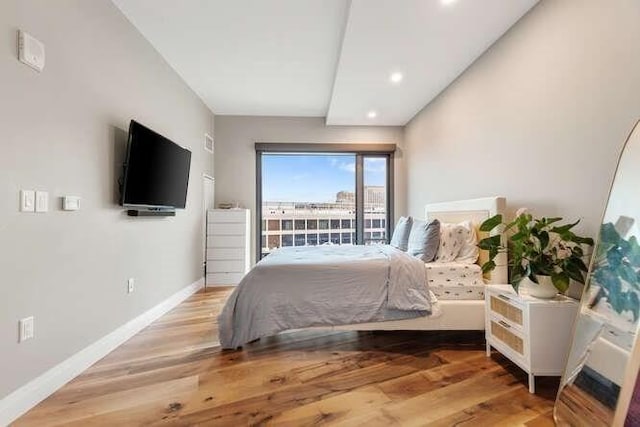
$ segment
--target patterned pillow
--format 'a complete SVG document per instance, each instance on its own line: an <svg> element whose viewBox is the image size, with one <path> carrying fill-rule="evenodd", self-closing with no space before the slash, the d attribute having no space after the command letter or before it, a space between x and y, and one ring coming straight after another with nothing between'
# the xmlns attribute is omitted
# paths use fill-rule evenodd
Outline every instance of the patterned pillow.
<svg viewBox="0 0 640 427"><path fill-rule="evenodd" d="M440 240L439 245L435 259L436 262L451 262L455 260L461 250L465 235L464 234L464 228L458 224L443 223L440 227Z"/></svg>
<svg viewBox="0 0 640 427"><path fill-rule="evenodd" d="M432 262L438 249L438 245L440 236L440 222L436 219L430 222L414 219L409 238L407 253L420 259L425 262Z"/></svg>
<svg viewBox="0 0 640 427"><path fill-rule="evenodd" d="M409 236L412 226L413 220L411 216L407 217L400 217L397 223L392 236L390 243L390 245L399 249L403 251L407 251Z"/></svg>
<svg viewBox="0 0 640 427"><path fill-rule="evenodd" d="M474 224L470 221L467 220L457 224L463 228L463 239L462 246L454 262L469 264L473 264L477 262L479 255L479 248L477 247L478 241Z"/></svg>

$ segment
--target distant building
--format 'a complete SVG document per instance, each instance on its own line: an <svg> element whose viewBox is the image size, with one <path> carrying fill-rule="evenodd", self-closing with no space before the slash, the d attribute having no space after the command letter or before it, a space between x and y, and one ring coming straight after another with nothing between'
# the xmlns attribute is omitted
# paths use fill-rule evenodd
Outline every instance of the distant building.
<svg viewBox="0 0 640 427"><path fill-rule="evenodd" d="M267 254L270 250L280 247L317 245L329 243L338 244L354 244L356 237L355 214L355 193L346 191L341 191L336 194L336 203L290 202L264 202L262 209L262 253ZM387 242L386 221L386 191L384 187L365 187L365 203L364 234L365 244Z"/></svg>
<svg viewBox="0 0 640 427"><path fill-rule="evenodd" d="M355 193L353 192L345 191L341 191L336 194L336 203L342 203L340 204L350 203L355 205Z"/></svg>
<svg viewBox="0 0 640 427"><path fill-rule="evenodd" d="M377 210L379 209L386 210L386 188L383 186L364 186L364 197L365 209ZM355 193L348 191L341 191L336 194L336 203L343 204L351 204L355 205Z"/></svg>

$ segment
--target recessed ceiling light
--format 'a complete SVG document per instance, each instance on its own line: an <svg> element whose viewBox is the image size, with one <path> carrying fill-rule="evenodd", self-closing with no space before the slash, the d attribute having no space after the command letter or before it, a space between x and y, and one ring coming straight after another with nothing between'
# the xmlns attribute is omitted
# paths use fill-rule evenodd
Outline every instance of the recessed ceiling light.
<svg viewBox="0 0 640 427"><path fill-rule="evenodd" d="M454 4L457 0L440 0L442 4L446 6Z"/></svg>
<svg viewBox="0 0 640 427"><path fill-rule="evenodd" d="M391 82L392 83L396 84L400 83L403 79L404 75L400 72L394 72L390 75L389 79Z"/></svg>
<svg viewBox="0 0 640 427"><path fill-rule="evenodd" d="M370 119L373 119L377 117L377 112L372 110L367 113L367 117Z"/></svg>

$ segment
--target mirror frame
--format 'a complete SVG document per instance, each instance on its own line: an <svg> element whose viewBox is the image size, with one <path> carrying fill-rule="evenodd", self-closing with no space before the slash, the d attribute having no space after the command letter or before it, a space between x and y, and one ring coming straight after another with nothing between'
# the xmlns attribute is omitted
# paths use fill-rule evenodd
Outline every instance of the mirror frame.
<svg viewBox="0 0 640 427"><path fill-rule="evenodd" d="M628 361L624 371L624 380L617 398L617 402L612 419L612 426L623 426L625 422L628 410L633 394L636 385L636 381L640 381L637 374L640 370L640 348L639 344L640 320L636 327L635 340L631 348ZM580 308L573 323L572 332L572 342L566 358L568 364L570 355L575 341L575 336L581 315L580 315L583 305L587 303L590 296L588 290L591 284L591 279L597 255L597 249L600 242L600 228L594 240L593 252L590 259L586 281L582 289L581 297L579 302ZM636 132L640 133L640 120L637 120L628 134L619 154L605 205L601 215L600 226L604 223L622 160L627 147L632 137ZM566 366L560 382L554 405L553 416L554 421L559 425L568 425L558 418L558 406L567 374L567 366Z"/></svg>

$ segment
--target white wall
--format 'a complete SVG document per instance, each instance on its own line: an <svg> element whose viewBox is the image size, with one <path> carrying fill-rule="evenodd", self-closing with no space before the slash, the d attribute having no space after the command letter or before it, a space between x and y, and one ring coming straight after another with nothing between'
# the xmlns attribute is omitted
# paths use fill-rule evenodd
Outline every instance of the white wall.
<svg viewBox="0 0 640 427"><path fill-rule="evenodd" d="M0 5L0 361L0 399L27 382L202 276L202 172L213 170L211 157L203 151L203 133L213 131L213 115L109 0L3 0ZM127 217L116 203L116 178L120 171L128 123L133 117L193 151L187 207L174 218L146 219ZM46 44L47 65L41 75L16 60L16 31L19 27L31 33ZM18 213L19 189L48 190L51 211L45 214ZM33 315L35 319L35 339L17 344L18 319ZM82 196L80 212L61 212L58 198L63 195ZM130 276L136 279L136 292L127 296L125 283Z"/></svg>
<svg viewBox="0 0 640 427"><path fill-rule="evenodd" d="M592 235L596 233L622 144L640 113L640 2L631 0L601 1L597 0L548 1L540 3L434 101L423 109L405 128L405 148L408 210L410 214L421 215L425 203L503 194L512 208L528 206L538 215L562 216L570 220L583 218L583 231Z"/></svg>
<svg viewBox="0 0 640 427"><path fill-rule="evenodd" d="M325 126L325 118L260 117L238 116L215 116L215 166L216 188L216 205L221 202L235 201L252 210L252 259L255 258L255 219L256 177L255 142L297 143L394 143L399 145L394 157L395 178L394 183L395 200L394 205L396 215L403 214L406 209L406 203L404 197L404 169L405 155L402 147L403 131L401 127L331 126Z"/></svg>

